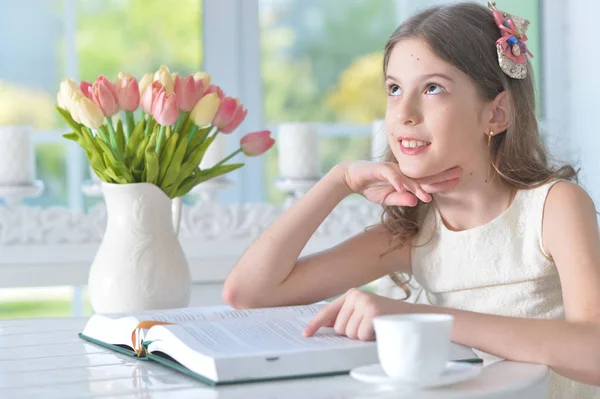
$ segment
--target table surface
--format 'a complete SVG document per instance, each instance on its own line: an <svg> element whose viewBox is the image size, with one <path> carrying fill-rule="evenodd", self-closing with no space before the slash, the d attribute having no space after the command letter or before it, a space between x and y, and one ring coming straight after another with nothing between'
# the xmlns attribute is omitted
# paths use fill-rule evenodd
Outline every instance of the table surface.
<svg viewBox="0 0 600 399"><path fill-rule="evenodd" d="M404 392L387 387L356 381L347 375L261 383L240 384L214 388L154 362L138 360L83 341L76 334L83 329L87 318L65 318L61 319L36 319L0 320L0 398L82 398L86 397L147 398L286 398L412 398L439 399L462 398L524 398L531 399L547 397L549 372L547 366L503 361L484 368L479 376L469 381L442 388L416 392Z"/></svg>

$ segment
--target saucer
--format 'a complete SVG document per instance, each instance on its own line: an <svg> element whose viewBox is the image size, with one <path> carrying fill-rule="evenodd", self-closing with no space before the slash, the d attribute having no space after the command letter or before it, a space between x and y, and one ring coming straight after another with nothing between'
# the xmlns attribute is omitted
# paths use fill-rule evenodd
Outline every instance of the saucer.
<svg viewBox="0 0 600 399"><path fill-rule="evenodd" d="M444 371L437 379L431 381L421 382L410 382L392 378L386 375L379 363L359 367L355 368L350 371L350 376L357 380L369 383L407 387L432 388L458 383L472 378L481 373L482 366L464 362L448 362Z"/></svg>

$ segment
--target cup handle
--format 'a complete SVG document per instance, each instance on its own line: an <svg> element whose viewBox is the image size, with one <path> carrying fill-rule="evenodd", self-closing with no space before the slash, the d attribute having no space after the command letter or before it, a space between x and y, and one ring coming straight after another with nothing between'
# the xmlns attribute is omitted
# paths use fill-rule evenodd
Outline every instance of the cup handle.
<svg viewBox="0 0 600 399"><path fill-rule="evenodd" d="M178 235L180 228L181 215L182 205L182 199L181 197L177 197L172 200L172 222L174 231L176 235Z"/></svg>

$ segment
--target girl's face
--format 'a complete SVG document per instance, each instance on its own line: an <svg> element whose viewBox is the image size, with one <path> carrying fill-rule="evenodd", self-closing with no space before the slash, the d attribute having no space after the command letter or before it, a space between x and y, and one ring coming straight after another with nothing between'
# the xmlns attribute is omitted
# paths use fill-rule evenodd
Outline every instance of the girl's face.
<svg viewBox="0 0 600 399"><path fill-rule="evenodd" d="M462 167L465 172L481 166L478 164L489 163L486 134L489 129L489 108L478 93L476 87L467 75L434 54L422 39L403 39L396 44L390 55L387 68L386 85L388 98L385 122L390 148L398 161L400 168L405 175L412 178L419 178L435 174L456 166Z"/></svg>

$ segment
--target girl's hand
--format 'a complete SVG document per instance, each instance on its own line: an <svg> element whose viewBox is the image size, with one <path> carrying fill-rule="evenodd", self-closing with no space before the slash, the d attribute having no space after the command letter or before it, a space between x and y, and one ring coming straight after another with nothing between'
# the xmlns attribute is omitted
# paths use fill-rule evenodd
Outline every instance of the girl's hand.
<svg viewBox="0 0 600 399"><path fill-rule="evenodd" d="M398 300L376 295L356 289L352 289L347 292L330 303L321 310L312 320L307 326L304 331L304 335L308 337L312 336L322 327L333 327L338 334L345 335L352 339L357 339L365 341L374 340L375 336L373 325L373 318L380 315L396 313L408 313L415 305Z"/></svg>
<svg viewBox="0 0 600 399"><path fill-rule="evenodd" d="M345 183L352 192L360 194L370 201L378 204L392 206L416 206L417 198L424 202L431 202L431 193L441 192L451 189L458 183L462 170L458 167L447 170L435 175L416 180L409 178L402 174L398 164L390 162L353 161L342 164L344 171L343 176Z"/></svg>

